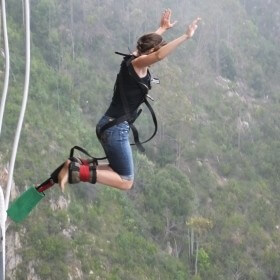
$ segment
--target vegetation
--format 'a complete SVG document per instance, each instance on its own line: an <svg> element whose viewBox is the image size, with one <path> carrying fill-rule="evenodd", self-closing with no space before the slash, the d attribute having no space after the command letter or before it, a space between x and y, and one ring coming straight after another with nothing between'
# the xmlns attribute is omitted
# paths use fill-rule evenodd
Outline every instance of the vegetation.
<svg viewBox="0 0 280 280"><path fill-rule="evenodd" d="M9 272L10 279L25 279L32 273L43 279L138 279L216 280L233 279L263 280L280 279L280 230L279 211L280 121L279 74L280 70L279 29L280 2L267 0L157 1L150 2L135 0L126 1L72 0L36 0L31 2L32 56L30 94L16 163L15 180L21 193L25 186L45 180L53 169L68 156L69 148L78 144L98 156L104 155L95 135L95 125L109 104L116 75L121 59L114 51L126 52L128 46L132 50L139 35L157 29L160 13L164 8L170 7L178 24L164 35L166 40L170 40L183 32L190 21L197 16L202 16L203 22L194 38L180 47L178 51L150 70L161 79L161 84L153 86L152 94L159 123L159 131L155 139L146 145L146 155L135 153L136 178L134 188L128 192L122 192L99 185L71 185L63 197L55 186L24 223L10 226L7 234L19 233L21 246L15 253L22 257L22 262ZM22 6L18 1L10 0L7 4L9 35L11 50L11 80L1 139L1 164L8 162L20 107L24 73L24 37L22 23ZM137 124L143 138L152 130L150 116L144 112ZM2 69L4 63L0 56Z"/></svg>

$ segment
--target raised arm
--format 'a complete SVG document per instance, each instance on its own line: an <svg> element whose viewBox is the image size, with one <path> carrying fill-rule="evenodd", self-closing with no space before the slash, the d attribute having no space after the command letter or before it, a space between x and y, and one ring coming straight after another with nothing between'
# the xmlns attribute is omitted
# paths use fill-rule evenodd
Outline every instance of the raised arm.
<svg viewBox="0 0 280 280"><path fill-rule="evenodd" d="M175 39L164 46L162 46L159 50L146 55L142 55L132 61L133 66L136 68L140 68L147 67L165 58L166 57L180 45L187 40L193 36L198 26L198 22L202 19L198 18L197 18L189 25L185 33L181 36Z"/></svg>
<svg viewBox="0 0 280 280"><path fill-rule="evenodd" d="M177 22L178 21L173 21L175 22L171 23L171 15L172 13L170 9L166 9L162 14L160 22L160 27L154 32L156 33L160 35L161 35L167 30L173 27Z"/></svg>

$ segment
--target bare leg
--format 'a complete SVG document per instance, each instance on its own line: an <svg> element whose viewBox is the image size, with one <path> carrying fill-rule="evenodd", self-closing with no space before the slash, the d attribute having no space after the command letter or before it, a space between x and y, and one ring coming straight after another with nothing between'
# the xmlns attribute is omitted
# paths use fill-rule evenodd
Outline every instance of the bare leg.
<svg viewBox="0 0 280 280"><path fill-rule="evenodd" d="M97 168L97 182L102 184L117 188L123 190L127 190L131 189L132 185L133 185L133 181L127 180L122 179L119 174L114 171L107 165L98 165Z"/></svg>
<svg viewBox="0 0 280 280"><path fill-rule="evenodd" d="M116 188L123 190L130 190L133 184L133 181L127 180L122 179L119 174L115 172L107 165L98 165L97 168L96 172L97 182L102 184ZM58 176L59 185L61 188L62 192L64 192L65 186L66 183L67 185L69 175L68 168L69 168L70 160L67 160L65 163Z"/></svg>
<svg viewBox="0 0 280 280"><path fill-rule="evenodd" d="M69 169L70 160L67 160L64 164L63 168L60 171L58 175L58 182L60 187L62 191L63 193L65 188L65 184L69 183L68 182L69 174L68 167Z"/></svg>

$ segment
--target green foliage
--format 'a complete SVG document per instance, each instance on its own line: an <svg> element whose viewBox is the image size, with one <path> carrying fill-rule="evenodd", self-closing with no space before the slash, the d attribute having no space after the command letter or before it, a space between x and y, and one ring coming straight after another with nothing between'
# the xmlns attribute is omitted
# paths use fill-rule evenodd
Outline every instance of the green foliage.
<svg viewBox="0 0 280 280"><path fill-rule="evenodd" d="M207 274L207 272L210 268L210 260L208 255L206 251L202 248L200 250L199 248L198 256L199 270L201 274L206 276Z"/></svg>
<svg viewBox="0 0 280 280"><path fill-rule="evenodd" d="M119 256L121 257L118 262L120 262L127 265L132 269L133 269L135 265L144 261L146 262L146 261L152 266L154 265L154 261L155 257L156 249L153 244L149 244L144 238L135 236L135 235L129 232L125 233L121 233L116 239L117 245L120 249Z"/></svg>

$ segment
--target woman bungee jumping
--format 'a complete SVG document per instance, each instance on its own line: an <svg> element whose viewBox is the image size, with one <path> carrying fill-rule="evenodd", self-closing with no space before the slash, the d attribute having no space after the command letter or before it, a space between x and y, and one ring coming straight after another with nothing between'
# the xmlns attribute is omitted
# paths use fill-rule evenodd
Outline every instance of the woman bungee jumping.
<svg viewBox="0 0 280 280"><path fill-rule="evenodd" d="M96 126L96 130L97 136L103 148L109 163L106 165L97 165L97 162L70 159L66 161L58 176L58 182L63 191L66 183L76 183L80 181L88 181L92 183L97 182L109 186L123 190L130 190L134 181L134 167L131 147L129 141L129 130L133 131L134 138L138 148L143 149L138 139L138 134L133 124L139 113L138 108L146 99L148 91L151 87L151 76L149 70L150 66L164 59L180 45L192 37L197 29L200 18L196 18L187 28L186 32L177 38L168 43L164 42L162 36L163 33L174 26L176 22L171 23L171 9L166 9L161 16L160 27L153 33L145 34L138 39L136 50L130 55L125 55L118 74L114 89L114 93L111 104Z"/></svg>

